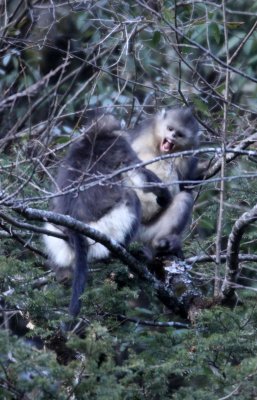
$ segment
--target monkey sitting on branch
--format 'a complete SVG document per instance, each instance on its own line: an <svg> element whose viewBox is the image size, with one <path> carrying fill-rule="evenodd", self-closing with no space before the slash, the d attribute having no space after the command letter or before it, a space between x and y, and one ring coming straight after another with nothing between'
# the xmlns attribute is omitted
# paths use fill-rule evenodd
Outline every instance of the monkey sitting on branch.
<svg viewBox="0 0 257 400"><path fill-rule="evenodd" d="M80 140L72 145L60 166L57 174L56 183L59 190L52 204L52 211L72 217L91 226L126 247L138 234L140 227L142 212L141 203L132 185L138 185L142 188L137 193L152 193L152 199L161 209L169 204L170 200L169 190L160 186L161 180L149 169L141 167L129 172L120 174L114 173L119 169L141 163L120 129L120 125L112 115L106 115L98 118L91 128L86 129ZM55 268L73 268L72 295L68 312L75 317L80 311L80 297L84 290L86 283L89 261L109 257L109 251L105 246L86 237L71 229L46 223L45 227L51 232L67 235L68 241L49 235L43 237L47 253Z"/></svg>
<svg viewBox="0 0 257 400"><path fill-rule="evenodd" d="M185 230L191 219L194 199L191 191L186 188L182 181L195 179L197 168L197 158L192 156L180 156L176 158L167 158L147 165L147 169L152 171L159 177L169 190L172 199L166 208L160 207L151 193L142 192L137 191L141 203L142 211L142 222L139 233L139 239L151 246L155 253L170 253L183 258L182 245L182 237ZM156 157L193 149L199 147L199 125L190 108L173 108L175 109L163 110L151 118L146 120L141 124L128 132L130 136L130 142L138 157L144 162L150 161Z"/></svg>

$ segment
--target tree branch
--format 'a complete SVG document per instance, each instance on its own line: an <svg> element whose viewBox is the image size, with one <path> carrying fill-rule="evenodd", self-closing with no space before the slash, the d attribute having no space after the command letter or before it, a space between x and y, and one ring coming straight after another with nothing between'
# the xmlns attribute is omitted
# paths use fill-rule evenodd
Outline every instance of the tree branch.
<svg viewBox="0 0 257 400"><path fill-rule="evenodd" d="M48 84L49 80L62 69L63 69L63 65L59 66L55 69L51 71L41 79L37 82L31 85L24 90L11 95L0 102L0 111L2 111L6 108L10 107L12 105L9 103L12 103L21 98L24 97L32 96L38 93L39 89L43 86Z"/></svg>
<svg viewBox="0 0 257 400"><path fill-rule="evenodd" d="M230 151L228 147L227 146L226 153L226 163L229 163L235 159L238 155L243 154L242 151L257 141L257 132L253 133L253 130L252 128L248 128L245 133L247 137L251 132L252 134L248 137L244 139L236 146L232 149ZM204 174L205 178L205 179L209 179L217 173L218 173L221 167L222 162L222 158L220 156L216 161L212 162L211 166L206 170L208 171ZM204 171L204 167L203 165L203 169ZM248 155L251 156L251 154ZM206 163L205 166L206 168Z"/></svg>
<svg viewBox="0 0 257 400"><path fill-rule="evenodd" d="M249 225L257 220L257 204L249 212L245 212L235 223L233 227L229 236L227 248L227 254L226 265L225 278L222 287L222 296L226 299L233 297L235 289L232 286L236 281L239 271L239 255L240 243L243 235L246 229Z"/></svg>
<svg viewBox="0 0 257 400"><path fill-rule="evenodd" d="M150 283L155 290L157 295L163 303L177 313L185 315L186 312L184 304L180 303L171 288L167 288L164 284L154 277L154 275L144 266L135 259L131 254L126 251L124 247L119 244L102 233L83 223L69 216L22 206L12 206L13 210L29 219L51 222L74 230L104 245L129 267L131 271L137 275L142 279Z"/></svg>
<svg viewBox="0 0 257 400"><path fill-rule="evenodd" d="M125 315L120 314L116 315L110 314L104 314L116 318L123 323L130 322L140 325L156 327L173 327L177 328L186 329L189 327L189 324L174 321L162 322L157 321L153 320L154 321L148 320L142 320L139 318L129 317Z"/></svg>
<svg viewBox="0 0 257 400"><path fill-rule="evenodd" d="M185 262L188 264L202 263L211 262L215 262L215 255L211 255L205 254L207 255L193 256L186 259L185 258ZM253 254L239 254L238 257L239 261L242 262L257 262L257 255ZM227 259L227 255L223 254L222 256L221 254L221 262L225 263Z"/></svg>

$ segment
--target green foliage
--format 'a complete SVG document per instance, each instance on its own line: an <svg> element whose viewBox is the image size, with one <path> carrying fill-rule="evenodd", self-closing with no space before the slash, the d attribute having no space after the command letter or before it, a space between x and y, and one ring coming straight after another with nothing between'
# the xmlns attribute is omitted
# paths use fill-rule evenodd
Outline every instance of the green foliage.
<svg viewBox="0 0 257 400"><path fill-rule="evenodd" d="M178 331L165 327L161 331L129 324L122 325L106 321L90 323L82 338L73 335L69 337L68 346L79 354L79 359L64 366L59 366L50 350L40 351L34 350L20 339L8 336L3 332L0 339L1 362L0 377L9 386L8 390L0 389L3 397L7 399L12 398L12 388L15 387L15 393L37 394L38 398L64 398L65 392L73 392L78 399L180 399L194 399L217 398L228 395L234 391L239 399L250 399L255 396L256 378L256 342L257 315L254 303L257 299L253 296L252 300L248 298L247 308L239 307L233 310L218 307L200 313L196 324L188 331L184 330Z"/></svg>
<svg viewBox="0 0 257 400"><path fill-rule="evenodd" d="M84 294L82 315L86 316L87 326L82 336L70 333L65 344L66 351L75 353L77 358L65 365L59 355L60 365L57 361L54 352L59 347L47 347L53 334L64 319L64 314L59 318L55 311L60 309L63 300L63 311L67 306L69 295L69 288L64 287L50 279L44 289L31 290L31 281L43 275L37 268L33 268L31 261L19 261L13 257L8 259L2 256L0 266L2 291L8 288L14 292L5 299L11 306L26 310L27 320L35 326L28 328L27 338L12 336L5 330L0 331L0 351L1 355L0 372L1 387L0 394L4 399L18 398L25 392L30 398L49 399L47 398L65 399L68 393L73 393L77 399L154 399L199 399L223 397L234 392L240 400L251 399L255 396L256 376L257 311L255 306L256 296L242 295L245 305L234 309L219 307L199 312L196 322L190 329L154 328L117 319L119 314L150 319L167 320L168 316L163 315L160 305L143 286L139 291L137 279L128 272L127 268L117 263L112 264L113 268L98 264L93 275L93 282ZM44 340L47 346L40 350L30 345L37 334Z"/></svg>
<svg viewBox="0 0 257 400"><path fill-rule="evenodd" d="M0 394L1 398L7 400L12 399L21 398L26 394L28 398L47 399L62 399L66 398L70 380L72 379L71 370L62 368L56 361L54 355L49 352L39 352L23 341L25 340L20 340L7 334L8 333L0 330L0 350L1 354L0 377Z"/></svg>
<svg viewBox="0 0 257 400"><path fill-rule="evenodd" d="M163 106L192 104L199 119L203 124L203 142L208 146L220 147L223 141L224 104L227 103L226 142L236 145L256 130L256 86L257 50L256 29L249 34L256 20L257 2L249 0L225 1L227 15L223 15L222 2L133 1L63 2L41 1L20 2L9 0L0 6L1 57L0 62L0 139L1 143L0 178L1 211L22 223L29 222L8 208L11 203L45 209L52 196L51 187L58 162L70 142L78 136L87 110L96 107L107 107L131 126L144 114L150 113ZM240 293L245 305L232 309L217 307L198 311L194 324L188 329L142 325L137 320L166 321L179 319L163 306L150 286L143 283L123 265L115 260L92 265L91 280L82 298L83 329L63 334L63 327L68 318L67 311L71 288L58 283L41 256L28 250L29 245L41 250L41 244L37 235L13 225L0 217L1 234L9 234L9 238L1 236L0 259L0 397L7 400L18 399L162 400L169 399L180 400L234 398L241 400L257 398L256 359L257 328L256 297L256 264L242 263L239 283L248 287ZM237 218L256 204L256 163L247 158L239 157L226 166L224 217L222 232L222 252L226 252L228 237ZM217 176L202 185L197 200L190 234L185 241L185 256L215 254L220 183ZM216 264L202 263L193 267L192 276L198 279L203 293L212 296ZM256 223L246 229L240 245L241 253L256 254ZM243 73L230 72L227 102L223 102L226 85L224 62ZM225 273L221 265L220 276Z"/></svg>

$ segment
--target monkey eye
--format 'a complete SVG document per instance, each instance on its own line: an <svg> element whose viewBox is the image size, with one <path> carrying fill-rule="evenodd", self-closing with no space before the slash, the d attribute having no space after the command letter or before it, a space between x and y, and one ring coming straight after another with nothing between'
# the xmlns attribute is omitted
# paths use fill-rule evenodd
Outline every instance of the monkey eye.
<svg viewBox="0 0 257 400"><path fill-rule="evenodd" d="M175 129L171 126L167 126L167 128L169 131L173 131Z"/></svg>
<svg viewBox="0 0 257 400"><path fill-rule="evenodd" d="M179 131L176 131L176 135L179 137L183 137L184 136L183 132Z"/></svg>

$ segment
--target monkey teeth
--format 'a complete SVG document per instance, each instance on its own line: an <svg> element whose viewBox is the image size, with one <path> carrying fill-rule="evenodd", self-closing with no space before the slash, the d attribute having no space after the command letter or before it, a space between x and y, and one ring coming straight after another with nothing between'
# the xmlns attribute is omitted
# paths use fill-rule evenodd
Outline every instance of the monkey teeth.
<svg viewBox="0 0 257 400"><path fill-rule="evenodd" d="M174 146L174 143L170 140L172 139L166 138L162 141L161 146L161 148L160 146L161 151L165 152L169 152L173 150Z"/></svg>

